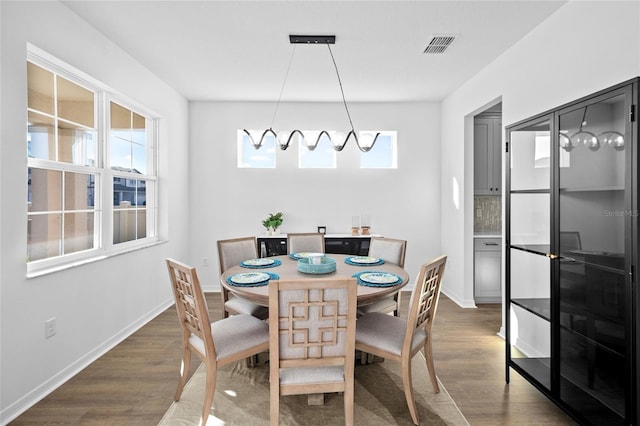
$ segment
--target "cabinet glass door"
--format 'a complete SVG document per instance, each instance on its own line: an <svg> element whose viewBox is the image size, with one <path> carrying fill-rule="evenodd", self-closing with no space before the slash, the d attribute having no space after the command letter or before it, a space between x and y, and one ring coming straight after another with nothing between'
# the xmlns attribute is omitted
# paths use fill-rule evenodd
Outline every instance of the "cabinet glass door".
<svg viewBox="0 0 640 426"><path fill-rule="evenodd" d="M510 243L507 253L507 263L510 267L508 277L509 281L509 358L513 367L530 376L547 389L551 388L550 358L551 351L550 302L550 260L547 256L550 246L550 211L551 121L548 117L512 129L509 135L510 158L508 211L510 220L508 230Z"/></svg>
<svg viewBox="0 0 640 426"><path fill-rule="evenodd" d="M621 424L625 414L625 391L628 373L625 362L628 333L626 326L630 311L631 295L625 280L625 238L630 211L625 198L626 156L629 150L625 145L630 137L625 125L628 114L628 95L621 90L589 102L581 104L559 114L558 154L559 166L559 313L560 398L578 411L588 413L594 424Z"/></svg>

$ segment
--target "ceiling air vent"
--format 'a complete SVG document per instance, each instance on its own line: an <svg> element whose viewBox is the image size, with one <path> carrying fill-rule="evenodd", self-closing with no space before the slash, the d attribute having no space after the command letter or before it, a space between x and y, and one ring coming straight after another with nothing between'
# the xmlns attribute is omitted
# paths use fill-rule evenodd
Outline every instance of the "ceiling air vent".
<svg viewBox="0 0 640 426"><path fill-rule="evenodd" d="M453 43L456 38L456 35L450 35L441 34L437 35L434 35L428 44L423 53L430 54L441 54L445 52L449 46Z"/></svg>

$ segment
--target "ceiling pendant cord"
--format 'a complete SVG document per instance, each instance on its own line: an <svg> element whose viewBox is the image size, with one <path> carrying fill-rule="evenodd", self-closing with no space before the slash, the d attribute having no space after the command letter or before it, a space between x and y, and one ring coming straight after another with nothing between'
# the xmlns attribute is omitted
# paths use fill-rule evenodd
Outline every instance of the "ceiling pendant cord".
<svg viewBox="0 0 640 426"><path fill-rule="evenodd" d="M294 43L293 48L287 68L285 74L281 88L276 106L271 120L270 129L272 129L279 107L286 84L288 76L296 50L296 46Z"/></svg>
<svg viewBox="0 0 640 426"><path fill-rule="evenodd" d="M353 137L357 146L362 152L366 152L370 151L373 147L380 133L376 134L370 146L361 146L359 142L358 136L355 131L345 97L343 87L336 62L331 48L330 44L327 44L328 49L335 69L341 93L344 107L348 118L351 130L347 135L343 143L339 145L332 144L336 151L342 151L350 137Z"/></svg>
<svg viewBox="0 0 640 426"><path fill-rule="evenodd" d="M335 151L342 151L348 142L350 138L353 138L359 150L366 153L374 147L380 132L374 134L369 132L363 133L361 141L354 128L353 124L344 93L343 87L338 68L330 44L335 43L335 36L303 36L289 35L290 43L294 44L278 98L272 117L270 126L260 134L256 131L251 132L247 129L243 129L244 133L248 136L250 142L256 150L260 149L269 134L278 145L281 150L285 150L289 147L291 142L302 143L311 151L315 150L323 136L328 138L332 146ZM329 50L339 84L343 105L345 109L350 126L350 130L347 135L337 133L332 139L328 131L322 130L316 139L314 144L309 144L305 139L304 135L301 130L296 129L292 131L281 131L279 135L272 129L279 110L288 77L292 64L296 49L295 45L300 43L313 44L326 44ZM338 134L345 137L341 144L336 144L334 140L338 138Z"/></svg>
<svg viewBox="0 0 640 426"><path fill-rule="evenodd" d="M276 133L273 129L273 125L275 121L286 83L291 66L296 50L296 46L294 45L281 87L279 95L269 128L262 133L258 141L254 137L247 129L243 129L244 133L249 137L251 143L256 150L261 148L267 135L271 134L275 141L278 142ZM288 139L286 143L282 144L278 143L278 144L282 150L286 150L291 140L292 134ZM303 136L300 131L296 131Z"/></svg>
<svg viewBox="0 0 640 426"><path fill-rule="evenodd" d="M592 151L596 151L600 148L600 143L598 139L595 134L589 131L583 130L583 127L586 123L587 110L589 106L588 104L584 109L582 120L580 124L578 132L571 136L570 140L576 145L577 145L581 142Z"/></svg>

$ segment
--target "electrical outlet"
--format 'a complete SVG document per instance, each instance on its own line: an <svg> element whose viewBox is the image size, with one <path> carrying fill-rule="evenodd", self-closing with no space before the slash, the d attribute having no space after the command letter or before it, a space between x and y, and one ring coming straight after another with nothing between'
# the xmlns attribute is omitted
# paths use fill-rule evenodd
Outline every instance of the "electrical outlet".
<svg viewBox="0 0 640 426"><path fill-rule="evenodd" d="M54 317L45 321L45 338L49 338L55 335L56 333L56 318Z"/></svg>
<svg viewBox="0 0 640 426"><path fill-rule="evenodd" d="M202 260L202 264L203 266L207 266L209 265L209 261L207 257L204 257Z"/></svg>

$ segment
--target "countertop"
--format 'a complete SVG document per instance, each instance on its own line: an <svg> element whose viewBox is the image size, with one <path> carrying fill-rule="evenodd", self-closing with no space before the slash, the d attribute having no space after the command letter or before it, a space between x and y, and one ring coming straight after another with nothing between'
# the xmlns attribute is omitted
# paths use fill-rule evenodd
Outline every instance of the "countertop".
<svg viewBox="0 0 640 426"><path fill-rule="evenodd" d="M500 234L488 233L475 233L474 236L474 238L502 238L502 235Z"/></svg>

